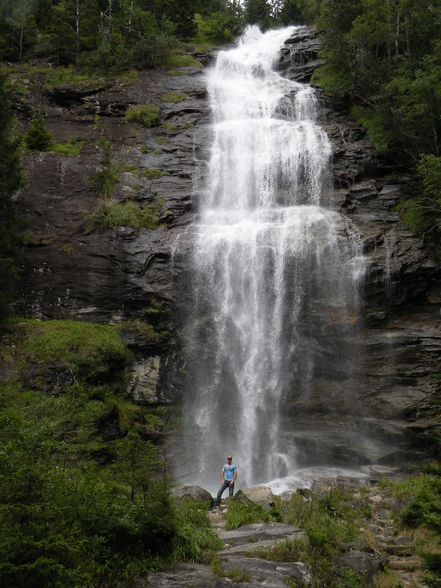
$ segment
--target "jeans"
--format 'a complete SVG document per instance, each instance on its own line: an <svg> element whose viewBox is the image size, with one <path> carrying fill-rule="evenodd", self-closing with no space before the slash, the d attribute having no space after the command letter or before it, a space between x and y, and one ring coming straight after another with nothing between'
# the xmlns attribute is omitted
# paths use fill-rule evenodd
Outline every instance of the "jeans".
<svg viewBox="0 0 441 588"><path fill-rule="evenodd" d="M233 496L234 490L234 483L230 485L230 481L225 480L217 495L215 502L215 505L218 506L220 505L221 497L226 488L229 488L229 496Z"/></svg>

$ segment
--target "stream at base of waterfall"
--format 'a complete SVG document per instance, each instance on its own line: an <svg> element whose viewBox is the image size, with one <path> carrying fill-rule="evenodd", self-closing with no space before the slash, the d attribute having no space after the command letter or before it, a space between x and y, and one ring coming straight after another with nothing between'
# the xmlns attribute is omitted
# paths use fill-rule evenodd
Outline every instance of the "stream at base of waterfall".
<svg viewBox="0 0 441 588"><path fill-rule="evenodd" d="M199 211L193 226L192 278L193 310L186 327L188 386L183 412L180 454L176 459L177 480L214 489L220 480L220 470L227 454L232 452L242 487L292 477L298 466L296 447L283 420L286 399L300 394L306 403L316 374L320 372L323 350L318 348L312 332L320 326L323 340L332 340L335 333L354 330L359 302L358 292L364 271L360 240L347 218L325 206L331 185L330 164L332 153L329 139L318 123L319 107L312 86L287 80L276 71L281 45L295 32L295 27L261 33L257 27L249 27L235 48L219 52L215 65L206 75L212 118L212 144L202 187Z"/></svg>

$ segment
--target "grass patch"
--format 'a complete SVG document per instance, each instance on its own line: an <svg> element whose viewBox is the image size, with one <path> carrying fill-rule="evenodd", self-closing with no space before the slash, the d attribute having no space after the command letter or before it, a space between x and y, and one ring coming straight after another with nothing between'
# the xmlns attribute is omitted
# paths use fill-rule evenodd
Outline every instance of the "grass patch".
<svg viewBox="0 0 441 588"><path fill-rule="evenodd" d="M221 577L229 578L233 583L250 582L251 580L251 576L248 571L241 568L235 566L224 572L222 569L221 563L217 557L216 557L211 560L211 568L213 572L216 576Z"/></svg>
<svg viewBox="0 0 441 588"><path fill-rule="evenodd" d="M88 220L88 231L92 231L96 229L106 230L115 229L119 227L130 227L136 229L156 229L159 225L159 211L160 203L140 204L130 200L122 203L103 203L100 209L96 212L89 215Z"/></svg>
<svg viewBox="0 0 441 588"><path fill-rule="evenodd" d="M170 332L163 324L158 324L154 327L146 321L139 319L135 319L131 320L122 321L118 326L121 333L125 331L141 335L145 338L148 343L155 345L165 343L170 337Z"/></svg>
<svg viewBox="0 0 441 588"><path fill-rule="evenodd" d="M130 123L138 123L148 128L154 127L159 125L160 121L160 110L159 106L155 104L150 103L144 105L134 106L129 109L126 114L125 120Z"/></svg>
<svg viewBox="0 0 441 588"><path fill-rule="evenodd" d="M263 548L259 548L251 552L252 557L256 557L262 559L279 562L284 562L301 561L308 549L308 540L303 537L300 538L288 539L274 543L273 547Z"/></svg>
<svg viewBox="0 0 441 588"><path fill-rule="evenodd" d="M82 148L82 144L78 142L74 143L69 142L67 143L53 143L49 146L48 151L54 152L60 154L68 156L79 156L81 152Z"/></svg>
<svg viewBox="0 0 441 588"><path fill-rule="evenodd" d="M235 529L241 526L262 521L269 522L271 518L270 514L257 504L245 504L236 498L234 497L228 500L228 507L226 515L226 529L230 530Z"/></svg>
<svg viewBox="0 0 441 588"><path fill-rule="evenodd" d="M164 176L168 176L169 174L170 173L164 170L161 170L157 168L147 168L143 170L142 175L149 179L156 179Z"/></svg>
<svg viewBox="0 0 441 588"><path fill-rule="evenodd" d="M196 59L191 55L186 54L182 53L174 52L169 54L166 58L164 62L166 66L176 68L185 67L202 68L203 66L201 62Z"/></svg>
<svg viewBox="0 0 441 588"><path fill-rule="evenodd" d="M234 583L251 582L251 576L248 571L241 568L235 566L231 568L226 572L224 574L225 577L227 577Z"/></svg>
<svg viewBox="0 0 441 588"><path fill-rule="evenodd" d="M419 475L413 476L402 482L381 481L383 488L389 489L392 494L407 505L400 511L400 522L402 527L412 529L414 548L423 559L423 571L422 578L425 584L431 588L435 588L441 586L441 464L435 462L424 467Z"/></svg>
<svg viewBox="0 0 441 588"><path fill-rule="evenodd" d="M305 539L303 543L280 545L280 556L288 555L291 547L295 555L295 550L305 549L302 559L311 569L317 586L326 586L330 588L336 588L342 585L361 587L358 577L348 578L348 583L339 585L338 571L335 567L334 561L338 553L338 543L358 542L362 544L361 530L364 520L371 517L370 509L365 497L355 501L352 494L339 488L333 488L325 494L318 496L312 495L308 500L297 491L287 502L281 503L280 508L284 522L297 526L305 530Z"/></svg>
<svg viewBox="0 0 441 588"><path fill-rule="evenodd" d="M188 95L180 93L176 93L170 92L161 95L161 100L166 103L171 103L175 104L188 100Z"/></svg>
<svg viewBox="0 0 441 588"><path fill-rule="evenodd" d="M207 506L199 502L190 500L181 501L177 509L178 531L174 541L173 556L174 560L179 560L199 562L206 562L212 560L214 553L222 549L224 545L217 535L211 530L211 525Z"/></svg>
<svg viewBox="0 0 441 588"><path fill-rule="evenodd" d="M168 75L173 76L182 76L186 75L186 72L181 70L172 69L167 71Z"/></svg>
<svg viewBox="0 0 441 588"><path fill-rule="evenodd" d="M20 319L17 323L17 329L21 339L20 349L19 366L23 369L31 364L53 364L71 369L75 373L88 371L94 375L106 373L115 366L124 367L129 361L130 356L122 341L117 327L86 322L67 320L53 320L41 321Z"/></svg>

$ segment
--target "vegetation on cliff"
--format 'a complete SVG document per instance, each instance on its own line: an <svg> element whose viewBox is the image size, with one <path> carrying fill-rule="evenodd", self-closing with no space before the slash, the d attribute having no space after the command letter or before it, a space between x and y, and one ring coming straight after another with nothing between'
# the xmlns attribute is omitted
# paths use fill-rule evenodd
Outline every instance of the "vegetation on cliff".
<svg viewBox="0 0 441 588"><path fill-rule="evenodd" d="M207 515L200 505L181 504L178 509L171 495L167 463L160 445L171 418L166 411L157 411L133 404L126 393L128 369L133 358L119 335L119 327L74 321L44 321L19 320L11 323L0 344L0 578L3 586L128 586L132 578L160 568L164 562L176 559L201 560L206 552L219 548L219 541L210 531Z"/></svg>
<svg viewBox="0 0 441 588"><path fill-rule="evenodd" d="M401 207L404 218L413 230L422 237L435 253L439 254L441 235L441 175L439 171L441 163L441 0L434 0L385 2L378 0L311 0L307 5L318 25L324 45L323 55L327 63L317 70L313 79L331 95L346 99L356 119L365 126L378 150L394 167L411 173L412 178Z"/></svg>
<svg viewBox="0 0 441 588"><path fill-rule="evenodd" d="M0 281L1 285L0 292L0 329L9 311L9 305L13 296L15 279L18 268L18 259L20 248L19 221L16 206L11 198L20 186L22 182L19 160L19 141L15 137L13 131L14 120L12 114L9 94L4 77L0 76Z"/></svg>

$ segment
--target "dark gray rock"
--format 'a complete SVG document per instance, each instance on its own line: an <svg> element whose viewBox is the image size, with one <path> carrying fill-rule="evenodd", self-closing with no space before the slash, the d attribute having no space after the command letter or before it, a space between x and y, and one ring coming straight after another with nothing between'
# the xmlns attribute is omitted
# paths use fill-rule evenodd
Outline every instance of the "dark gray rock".
<svg viewBox="0 0 441 588"><path fill-rule="evenodd" d="M156 588L175 586L181 588L222 588L227 586L231 587L231 580L216 576L212 570L208 566L204 566L200 564L178 564L166 572L155 573L148 576L146 583L140 581L136 585L140 587L149 586Z"/></svg>
<svg viewBox="0 0 441 588"><path fill-rule="evenodd" d="M175 497L178 500L176 501L189 500L201 502L205 504L209 507L213 506L213 498L209 492L202 488L198 486L192 485L181 485L174 488L172 492Z"/></svg>
<svg viewBox="0 0 441 588"><path fill-rule="evenodd" d="M260 506L265 510L269 510L274 504L274 497L270 487L264 486L256 486L256 487L240 489L236 494L236 499L247 504L256 504Z"/></svg>
<svg viewBox="0 0 441 588"><path fill-rule="evenodd" d="M379 557L372 554L360 551L354 548L350 548L342 555L338 559L337 564L343 572L345 567L353 570L363 578L365 588L374 586L375 578L379 571L383 570L387 562L386 558Z"/></svg>

